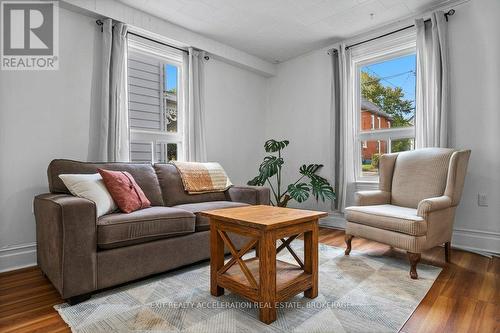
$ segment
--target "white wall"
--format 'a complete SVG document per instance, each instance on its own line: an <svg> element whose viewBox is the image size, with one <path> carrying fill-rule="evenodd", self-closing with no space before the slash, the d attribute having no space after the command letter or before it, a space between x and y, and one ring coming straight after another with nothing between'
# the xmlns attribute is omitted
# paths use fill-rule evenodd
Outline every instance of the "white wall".
<svg viewBox="0 0 500 333"><path fill-rule="evenodd" d="M331 58L326 54L327 50L318 50L280 64L275 77L269 79L269 110L266 122L266 138L281 140L288 139L291 143L284 149L284 179L286 184L297 181L299 175L298 170L301 165L315 163L325 165L320 174L332 182L331 126L331 114L330 110L331 94ZM309 199L307 203L300 206L315 209L330 210L330 204L318 203L313 199ZM295 201L289 202L293 206Z"/></svg>
<svg viewBox="0 0 500 333"><path fill-rule="evenodd" d="M32 201L35 194L48 192L46 170L50 161L55 158L86 159L88 150L90 112L99 95L99 61L101 33L95 23L95 18L61 8L60 13L60 69L56 71L0 72L0 271L28 265L35 263L35 223L32 211ZM205 88L207 127L207 147L209 160L222 162L234 184L243 184L255 174L263 143L266 96L266 79L255 72L228 64L212 57L206 64Z"/></svg>
<svg viewBox="0 0 500 333"><path fill-rule="evenodd" d="M496 18L500 10L500 2L496 0L472 0L456 8L456 14L450 18L449 26L451 67L452 121L453 145L458 148L471 148L472 152L462 202L457 213L453 245L494 252L500 252L500 158L498 146L498 130L500 122L498 95L500 90L500 67L498 60L500 53L500 41L498 34L500 23ZM330 125L331 69L330 57L326 55L327 49L320 49L278 65L277 75L269 80L269 113L267 118L266 137L288 138L292 141L287 153L288 165L295 170L301 163L317 161L325 164L324 176L332 177L329 173L331 158L329 142L331 135ZM489 197L489 207L477 207L477 192L487 193ZM310 201L306 204L310 208L329 208Z"/></svg>
<svg viewBox="0 0 500 333"><path fill-rule="evenodd" d="M234 66L211 57L205 64L205 102L207 149L208 161L218 161L225 169L234 184L244 184L256 175L260 159L263 155L264 133L264 128L266 109L266 90L267 80L262 76Z"/></svg>
<svg viewBox="0 0 500 333"><path fill-rule="evenodd" d="M500 39L498 35L500 28L500 22L497 17L500 12L500 0L473 0L457 8L456 14L449 20L451 75L451 84L452 142L455 147L472 149L472 153L461 204L457 212L454 237L457 243L463 243L475 248L500 251L500 150L498 146L500 121L499 95L500 91ZM478 193L487 193L489 198L489 207L479 207L477 203Z"/></svg>
<svg viewBox="0 0 500 333"><path fill-rule="evenodd" d="M35 236L35 224L32 209L32 201L35 194L47 192L47 181L46 170L51 159L60 157L84 160L87 155L89 128L89 115L91 104L92 77L94 70L94 45L99 35L93 19L61 9L60 14L60 69L56 71L0 71L0 254L0 271L12 265L25 265L33 261Z"/></svg>

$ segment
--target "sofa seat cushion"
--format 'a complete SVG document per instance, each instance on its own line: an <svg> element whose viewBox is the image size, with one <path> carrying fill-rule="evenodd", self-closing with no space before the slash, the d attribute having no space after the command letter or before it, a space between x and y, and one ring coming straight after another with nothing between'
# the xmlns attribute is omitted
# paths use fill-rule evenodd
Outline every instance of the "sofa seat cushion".
<svg viewBox="0 0 500 333"><path fill-rule="evenodd" d="M121 213L116 213L105 215L99 218L97 222L97 243L100 248L105 249L120 247L147 242L152 240L176 236L191 233L195 231L195 215L188 211L175 208L157 206L135 211L129 214Z"/></svg>
<svg viewBox="0 0 500 333"><path fill-rule="evenodd" d="M239 202L225 201L211 201L209 202L195 203L178 205L173 207L188 211L196 214L196 220L195 231L202 231L209 230L210 226L208 217L202 216L199 213L203 211L219 209L249 206L249 204Z"/></svg>
<svg viewBox="0 0 500 333"><path fill-rule="evenodd" d="M412 208L403 207L387 204L382 205L356 206L346 207L346 220L352 222L382 229L394 231L410 235L417 236L425 235L427 230L427 222L421 217L417 215L417 210Z"/></svg>

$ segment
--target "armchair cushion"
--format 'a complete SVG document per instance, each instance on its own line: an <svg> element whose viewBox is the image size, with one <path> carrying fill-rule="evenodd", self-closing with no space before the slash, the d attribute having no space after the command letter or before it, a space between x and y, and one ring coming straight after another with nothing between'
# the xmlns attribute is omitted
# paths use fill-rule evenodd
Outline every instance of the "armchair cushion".
<svg viewBox="0 0 500 333"><path fill-rule="evenodd" d="M356 206L348 207L346 209L346 217L347 221L382 229L394 231L414 236L418 236L425 235L427 231L427 224L424 218L417 215L417 210L413 208L401 207L388 204L384 204L382 205Z"/></svg>

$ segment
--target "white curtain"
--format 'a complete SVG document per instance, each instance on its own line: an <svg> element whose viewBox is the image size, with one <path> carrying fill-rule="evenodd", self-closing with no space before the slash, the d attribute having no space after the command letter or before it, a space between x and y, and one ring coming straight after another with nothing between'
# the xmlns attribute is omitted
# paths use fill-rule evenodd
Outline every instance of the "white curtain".
<svg viewBox="0 0 500 333"><path fill-rule="evenodd" d="M351 55L350 51L346 49L344 44L341 44L336 52L332 52L332 63L333 67L332 90L333 140L333 147L334 185L336 193L335 209L343 213L346 206L346 199L348 195L348 188L354 181L354 161L355 141L354 125L353 98L353 81L351 65Z"/></svg>
<svg viewBox="0 0 500 333"><path fill-rule="evenodd" d="M101 100L100 107L95 112L94 119L90 132L89 160L94 161L129 161L130 156L129 149L129 140L126 73L127 51L127 27L124 23L114 22L110 19L103 20L102 53Z"/></svg>
<svg viewBox="0 0 500 333"><path fill-rule="evenodd" d="M207 162L205 131L204 104L204 97L203 93L204 87L204 53L190 48L188 53L184 56L185 71L186 75L184 76L188 83L187 95L185 99L186 103L185 113L184 132L185 155L186 161Z"/></svg>
<svg viewBox="0 0 500 333"><path fill-rule="evenodd" d="M449 66L448 55L447 26L443 11L432 12L431 20L426 22L422 19L417 19L415 23L417 34L417 81L416 104L416 141L415 143L417 148L429 147L448 147L449 139L449 111L450 106L449 85Z"/></svg>

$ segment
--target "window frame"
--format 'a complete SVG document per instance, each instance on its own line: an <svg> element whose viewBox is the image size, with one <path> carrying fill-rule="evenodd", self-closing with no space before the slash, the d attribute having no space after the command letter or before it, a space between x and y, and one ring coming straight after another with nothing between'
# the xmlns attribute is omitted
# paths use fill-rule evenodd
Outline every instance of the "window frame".
<svg viewBox="0 0 500 333"><path fill-rule="evenodd" d="M160 105L161 123L165 122L165 113L164 98L163 94L166 90L165 83L165 69L166 65L171 65L177 67L177 130L175 133L166 131L166 124L164 125L165 131L132 128L129 123L129 139L130 143L147 143L152 145L152 158L151 163L155 163L164 162L156 160L158 144L165 144L165 159L164 163L168 163L167 156L167 144L177 144L177 160L181 161L185 160L184 140L185 136L185 97L187 85L185 81L184 71L186 67L179 52L173 49L158 43L137 37L131 38L129 34L127 44L128 51L132 50L150 57L154 57L160 61ZM127 117L129 117L129 108L127 108Z"/></svg>
<svg viewBox="0 0 500 333"><path fill-rule="evenodd" d="M368 131L361 131L361 74L361 70L364 66L389 60L395 58L416 54L416 34L414 29L409 29L389 39L378 40L376 43L369 43L352 48L351 61L351 66L354 70L354 76L352 81L354 102L353 101L354 123L355 148L354 155L354 161L355 183L378 183L380 176L364 176L362 169L362 145L363 141L386 141L387 145L387 152L391 153L391 140L406 139L415 139L415 126L409 127L391 127L380 129L375 129Z"/></svg>

